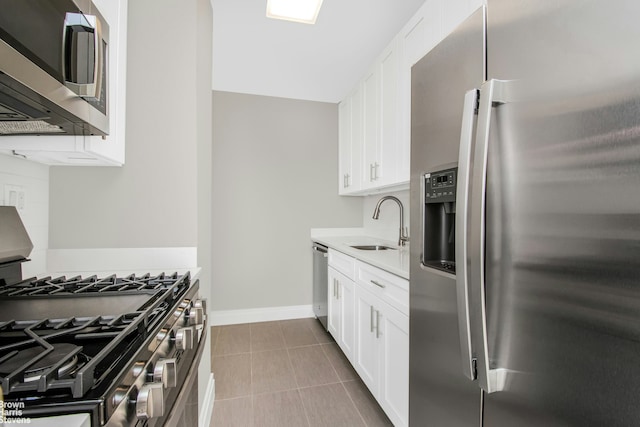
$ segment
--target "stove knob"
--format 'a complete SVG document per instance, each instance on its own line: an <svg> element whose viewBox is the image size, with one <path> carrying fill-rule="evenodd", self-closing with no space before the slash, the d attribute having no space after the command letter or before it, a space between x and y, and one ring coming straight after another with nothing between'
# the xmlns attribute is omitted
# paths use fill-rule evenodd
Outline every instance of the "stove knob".
<svg viewBox="0 0 640 427"><path fill-rule="evenodd" d="M198 308L202 308L206 313L206 299L196 299L194 302L194 307Z"/></svg>
<svg viewBox="0 0 640 427"><path fill-rule="evenodd" d="M189 327L184 327L186 328L181 328L177 330L175 339L176 347L180 350L189 350L193 348L193 328Z"/></svg>
<svg viewBox="0 0 640 427"><path fill-rule="evenodd" d="M190 309L189 316L189 325L199 325L203 323L204 319L204 312L203 308L194 307Z"/></svg>
<svg viewBox="0 0 640 427"><path fill-rule="evenodd" d="M156 339L158 343L162 343L170 333L170 330L166 328L162 328L158 334L157 333Z"/></svg>
<svg viewBox="0 0 640 427"><path fill-rule="evenodd" d="M154 370L153 377L154 381L162 383L165 388L171 388L177 386L177 367L175 358L168 359L162 359L157 362Z"/></svg>
<svg viewBox="0 0 640 427"><path fill-rule="evenodd" d="M128 395L128 391L129 391L127 387L119 386L115 391L112 397L112 403L114 408L118 406L120 403L126 399L128 400L129 399Z"/></svg>
<svg viewBox="0 0 640 427"><path fill-rule="evenodd" d="M160 417L164 416L164 396L163 385L160 383L150 383L143 385L138 394L136 400L136 416L141 419L148 419Z"/></svg>

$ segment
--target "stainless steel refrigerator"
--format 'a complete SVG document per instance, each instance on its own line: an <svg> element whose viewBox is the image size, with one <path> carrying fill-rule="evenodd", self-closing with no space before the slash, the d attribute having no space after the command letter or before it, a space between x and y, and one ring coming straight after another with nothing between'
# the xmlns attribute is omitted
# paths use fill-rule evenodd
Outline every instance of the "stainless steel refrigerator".
<svg viewBox="0 0 640 427"><path fill-rule="evenodd" d="M489 0L486 9L479 10L412 68L411 226L420 231L411 248L410 383L410 426L446 426L640 426L640 225L640 55L636 46L640 37L640 2L629 0L604 1L582 0Z"/></svg>

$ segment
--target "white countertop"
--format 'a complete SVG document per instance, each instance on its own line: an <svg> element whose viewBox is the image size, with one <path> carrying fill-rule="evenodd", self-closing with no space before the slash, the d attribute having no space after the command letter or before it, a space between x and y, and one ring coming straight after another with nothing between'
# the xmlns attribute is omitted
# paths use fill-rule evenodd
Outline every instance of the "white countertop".
<svg viewBox="0 0 640 427"><path fill-rule="evenodd" d="M409 280L409 261L410 257L409 246L399 247L396 242L387 240L366 234L366 230L354 229L311 229L311 241L325 245L330 248L382 269L391 273ZM365 250L357 249L350 247L356 245L375 245L377 244L397 248L394 250L385 250L381 251Z"/></svg>

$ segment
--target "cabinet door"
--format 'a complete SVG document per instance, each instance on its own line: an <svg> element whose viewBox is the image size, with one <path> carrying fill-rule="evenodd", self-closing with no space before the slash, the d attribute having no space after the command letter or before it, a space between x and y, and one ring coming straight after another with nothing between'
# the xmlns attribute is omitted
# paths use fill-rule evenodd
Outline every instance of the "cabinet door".
<svg viewBox="0 0 640 427"><path fill-rule="evenodd" d="M355 332L355 294L355 283L351 280L343 276L340 280L339 291L339 299L341 319L340 338L337 342L349 360L352 361L354 356Z"/></svg>
<svg viewBox="0 0 640 427"><path fill-rule="evenodd" d="M349 192L349 179L351 178L352 170L351 165L352 159L351 148L352 144L351 137L352 120L351 113L351 97L349 96L339 103L339 165L338 190L339 194L344 194Z"/></svg>
<svg viewBox="0 0 640 427"><path fill-rule="evenodd" d="M380 135L378 159L375 170L376 184L378 186L395 184L409 180L409 170L399 171L401 157L405 157L404 165L409 165L410 148L409 144L403 144L399 137L399 88L398 84L399 74L399 59L397 37L382 53L379 67L380 93Z"/></svg>
<svg viewBox="0 0 640 427"><path fill-rule="evenodd" d="M338 178L339 194L344 195L352 193L361 189L362 153L362 94L361 85L358 85L354 91L339 104L339 174Z"/></svg>
<svg viewBox="0 0 640 427"><path fill-rule="evenodd" d="M339 279L339 273L330 266L328 269L328 312L327 325L329 333L333 336L337 343L340 339L340 307L337 290Z"/></svg>
<svg viewBox="0 0 640 427"><path fill-rule="evenodd" d="M364 79L363 84L362 107L363 105L363 147L364 159L362 188L370 188L376 186L376 167L379 163L378 154L379 150L378 146L379 138L379 119L378 108L379 104L378 95L379 94L378 85L379 74L377 64L367 74Z"/></svg>
<svg viewBox="0 0 640 427"><path fill-rule="evenodd" d="M351 95L351 170L351 174L349 178L349 191L352 192L360 190L362 185L363 128L363 89L361 84L358 84Z"/></svg>
<svg viewBox="0 0 640 427"><path fill-rule="evenodd" d="M379 334L380 346L380 393L378 397L380 404L395 426L408 426L409 388L409 317L384 302L380 302L377 313L380 330Z"/></svg>
<svg viewBox="0 0 640 427"><path fill-rule="evenodd" d="M355 294L355 315L356 327L355 331L356 337L354 366L363 381L368 387L375 397L378 393L379 377L378 373L379 367L378 332L376 329L376 307L379 303L379 299L360 287L356 285Z"/></svg>

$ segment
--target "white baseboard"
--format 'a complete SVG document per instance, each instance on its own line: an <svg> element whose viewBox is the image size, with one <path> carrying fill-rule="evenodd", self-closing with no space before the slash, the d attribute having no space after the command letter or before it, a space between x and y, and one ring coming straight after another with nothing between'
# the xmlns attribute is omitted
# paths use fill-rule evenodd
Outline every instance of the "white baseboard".
<svg viewBox="0 0 640 427"><path fill-rule="evenodd" d="M212 310L210 316L212 326L236 324L270 321L294 319L301 318L314 317L312 305L303 305L299 306L269 307L264 308L233 310Z"/></svg>
<svg viewBox="0 0 640 427"><path fill-rule="evenodd" d="M214 375L215 374L211 373L209 379L207 387L203 401L203 406L200 411L199 418L199 427L209 427L211 422L215 398L215 380Z"/></svg>

